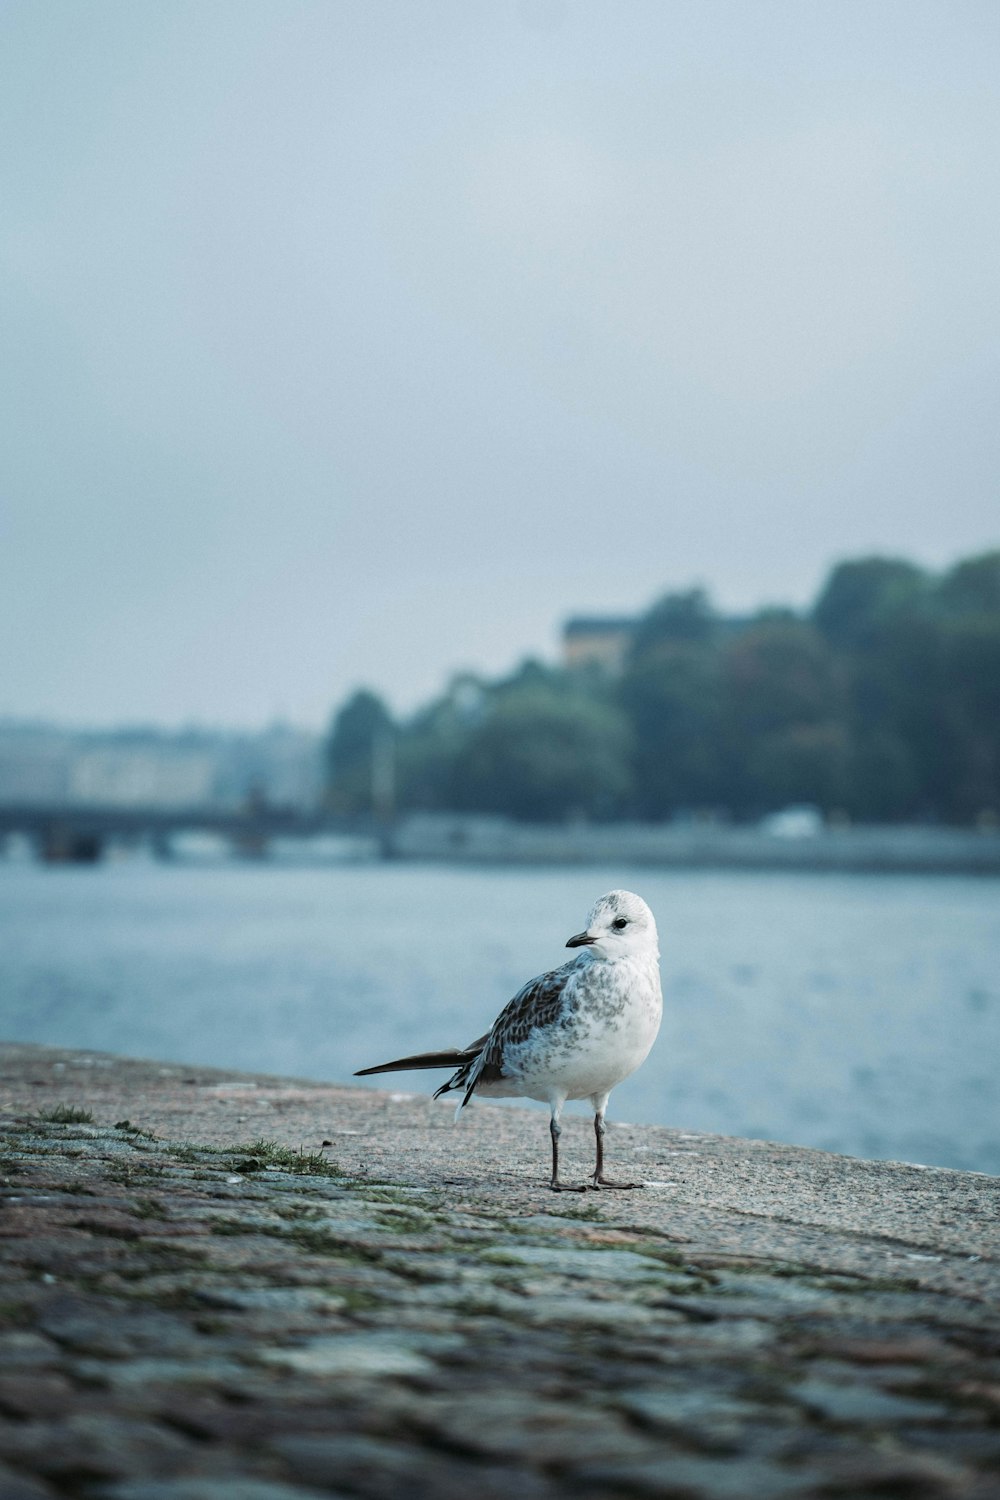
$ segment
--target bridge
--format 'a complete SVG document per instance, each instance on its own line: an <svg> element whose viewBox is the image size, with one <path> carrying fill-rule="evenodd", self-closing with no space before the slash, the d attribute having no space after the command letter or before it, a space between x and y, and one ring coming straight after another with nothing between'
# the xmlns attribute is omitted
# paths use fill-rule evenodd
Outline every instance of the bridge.
<svg viewBox="0 0 1000 1500"><path fill-rule="evenodd" d="M390 853L388 825L369 817L343 817L321 809L309 810L270 804L254 797L240 807L199 806L180 807L44 803L0 804L0 843L14 833L28 839L40 860L51 863L98 863L110 843L147 843L160 858L170 858L172 835L204 831L228 840L234 854L246 858L264 858L272 840L333 835L375 839L384 857Z"/></svg>

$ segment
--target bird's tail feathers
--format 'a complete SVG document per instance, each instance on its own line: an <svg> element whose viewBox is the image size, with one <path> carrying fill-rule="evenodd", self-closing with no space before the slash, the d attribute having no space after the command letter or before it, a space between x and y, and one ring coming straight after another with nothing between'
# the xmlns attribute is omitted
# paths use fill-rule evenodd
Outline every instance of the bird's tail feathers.
<svg viewBox="0 0 1000 1500"><path fill-rule="evenodd" d="M456 1107L454 1119L457 1124L464 1109L472 1103L475 1089L478 1078L478 1070L474 1071L471 1064L463 1067L435 1092L435 1098L446 1092L458 1089L464 1089L463 1095Z"/></svg>
<svg viewBox="0 0 1000 1500"><path fill-rule="evenodd" d="M460 1064L454 1074L435 1090L432 1097L436 1099L447 1093L466 1086L470 1070L477 1054L471 1058L467 1059ZM466 1095L459 1108L468 1100Z"/></svg>
<svg viewBox="0 0 1000 1500"><path fill-rule="evenodd" d="M364 1076L395 1071L416 1070L443 1067L459 1068L475 1060L478 1055L478 1049L471 1050L451 1048L438 1051L414 1055L357 1071L353 1076ZM449 1086L445 1085L440 1093Z"/></svg>

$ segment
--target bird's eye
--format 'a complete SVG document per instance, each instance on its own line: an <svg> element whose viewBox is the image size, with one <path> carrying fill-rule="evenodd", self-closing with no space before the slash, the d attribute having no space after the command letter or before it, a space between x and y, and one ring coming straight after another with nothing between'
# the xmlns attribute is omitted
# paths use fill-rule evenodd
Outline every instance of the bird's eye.
<svg viewBox="0 0 1000 1500"><path fill-rule="evenodd" d="M622 931L628 924L628 919L623 917L619 917L612 922L612 926L615 930Z"/></svg>

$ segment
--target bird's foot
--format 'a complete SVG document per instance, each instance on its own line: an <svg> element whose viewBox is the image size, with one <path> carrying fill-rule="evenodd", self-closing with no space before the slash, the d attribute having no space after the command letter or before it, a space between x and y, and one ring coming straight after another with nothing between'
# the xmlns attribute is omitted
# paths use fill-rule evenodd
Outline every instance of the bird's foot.
<svg viewBox="0 0 1000 1500"><path fill-rule="evenodd" d="M552 1179L549 1184L551 1190L557 1192L583 1192L587 1190L585 1185L571 1185L562 1183L557 1179Z"/></svg>
<svg viewBox="0 0 1000 1500"><path fill-rule="evenodd" d="M594 1190L608 1189L621 1190L629 1190L641 1188L644 1184L635 1182L625 1182L609 1179L595 1173L587 1183L587 1187Z"/></svg>

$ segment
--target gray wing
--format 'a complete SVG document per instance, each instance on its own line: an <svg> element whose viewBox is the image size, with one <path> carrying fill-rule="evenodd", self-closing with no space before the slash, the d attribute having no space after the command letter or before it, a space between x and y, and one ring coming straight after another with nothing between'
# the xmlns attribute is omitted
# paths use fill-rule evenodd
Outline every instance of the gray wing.
<svg viewBox="0 0 1000 1500"><path fill-rule="evenodd" d="M479 1083L500 1081L505 1075L503 1069L504 1054L507 1047L524 1041L534 1030L551 1025L558 1019L563 1008L567 978L567 965L528 981L505 1007L486 1036L475 1060L459 1069L451 1079L437 1091L436 1097L453 1089L465 1087L464 1107Z"/></svg>

